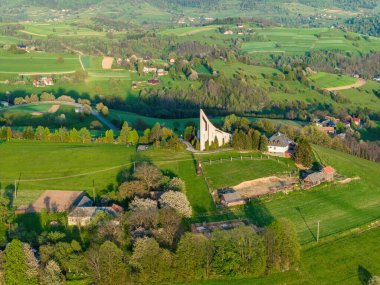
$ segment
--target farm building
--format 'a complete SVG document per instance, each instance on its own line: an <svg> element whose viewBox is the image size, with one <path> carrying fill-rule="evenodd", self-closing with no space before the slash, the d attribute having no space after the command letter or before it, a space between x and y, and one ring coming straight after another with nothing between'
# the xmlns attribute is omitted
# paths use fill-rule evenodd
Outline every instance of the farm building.
<svg viewBox="0 0 380 285"><path fill-rule="evenodd" d="M144 66L143 71L145 74L150 73L155 73L157 72L157 68L153 67L145 67Z"/></svg>
<svg viewBox="0 0 380 285"><path fill-rule="evenodd" d="M352 118L351 122L357 126L361 126L361 119L359 118Z"/></svg>
<svg viewBox="0 0 380 285"><path fill-rule="evenodd" d="M241 195L237 192L231 192L229 193L225 193L221 195L221 199L223 204L228 207L240 205L244 205L245 203L244 199L242 199Z"/></svg>
<svg viewBox="0 0 380 285"><path fill-rule="evenodd" d="M160 81L156 79L150 79L152 80L148 80L148 84L152 85L156 85L160 84Z"/></svg>
<svg viewBox="0 0 380 285"><path fill-rule="evenodd" d="M289 155L290 155L293 150L294 142L285 135L279 132L278 132L272 136L269 140L268 145L268 150L269 154L277 156L285 157Z"/></svg>
<svg viewBox="0 0 380 285"><path fill-rule="evenodd" d="M88 201L82 199L87 195L84 191L73 191L51 190L47 190L41 194L39 198L31 205L22 205L16 209L16 214L31 213L40 212L45 209L48 212L65 212L70 211L80 203L88 203Z"/></svg>
<svg viewBox="0 0 380 285"><path fill-rule="evenodd" d="M42 77L41 79L37 80L33 80L33 86L36 87L41 87L50 86L54 85L54 81L53 78L49 77Z"/></svg>
<svg viewBox="0 0 380 285"><path fill-rule="evenodd" d="M157 72L157 76L165 76L169 74L168 71L167 71L163 69L158 69Z"/></svg>
<svg viewBox="0 0 380 285"><path fill-rule="evenodd" d="M326 166L322 170L318 172L314 172L308 175L304 178L303 183L304 188L310 188L314 186L316 186L324 182L330 182L334 180L334 176L336 172L335 169L330 166Z"/></svg>
<svg viewBox="0 0 380 285"><path fill-rule="evenodd" d="M232 35L233 33L233 31L231 30L226 30L224 33L224 35Z"/></svg>
<svg viewBox="0 0 380 285"><path fill-rule="evenodd" d="M68 225L71 226L85 226L89 225L94 218L95 218L98 213L102 212L108 214L114 218L118 217L118 212L112 207L76 207L68 216ZM118 224L118 221L112 221L117 224Z"/></svg>
<svg viewBox="0 0 380 285"><path fill-rule="evenodd" d="M198 233L203 234L208 237L211 237L211 233L214 231L219 229L224 230L229 230L237 227L246 225L247 223L246 221L238 220L230 220L228 221L224 221L209 223L203 222L205 223L196 223L191 225L191 229L193 233Z"/></svg>

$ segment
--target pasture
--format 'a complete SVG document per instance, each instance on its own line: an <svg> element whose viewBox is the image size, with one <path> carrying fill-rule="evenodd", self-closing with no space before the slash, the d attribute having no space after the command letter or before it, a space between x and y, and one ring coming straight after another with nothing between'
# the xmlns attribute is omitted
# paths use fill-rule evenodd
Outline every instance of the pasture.
<svg viewBox="0 0 380 285"><path fill-rule="evenodd" d="M257 31L256 38L251 41L247 42L242 45L242 50L252 54L260 52L270 53L275 52L281 53L298 54L313 50L340 50L342 51L367 53L373 50L377 51L380 50L380 39L371 36L368 41L356 34L351 34L358 36L360 40L353 41L345 37L346 33L338 29L324 28L312 28L308 29L298 28L269 27L255 30Z"/></svg>
<svg viewBox="0 0 380 285"><path fill-rule="evenodd" d="M115 191L123 173L131 171L133 161L149 160L170 176L180 176L186 183L186 192L195 212L194 221L213 221L237 218L247 218L259 226L266 226L277 218L289 218L295 225L302 244L315 242L317 220L321 223L321 233L322 238L366 224L380 217L380 193L378 189L378 164L346 154L320 147L313 147L323 161L337 169L339 174L349 177L359 176L361 179L345 184L324 184L306 191L293 191L287 195L280 193L264 198L256 199L244 206L220 210L215 209L203 177L196 176L194 157L191 153L152 149L148 151L136 153L135 149L124 146L91 144L87 145L32 142L13 142L0 144L0 182L3 188L12 187L14 180L18 180L19 193L27 191L52 189L63 190L85 190L91 194L94 181L96 193L106 193ZM214 186L234 185L239 182L276 173L281 167L287 170L287 163L279 164L274 160L264 167L259 164L263 162L242 161L241 166L236 160L236 167L232 168L230 163L205 165L207 177L214 175ZM225 153L201 155L202 160L226 158L238 155L237 151ZM238 170L239 166L246 175L240 175ZM211 169L215 166L216 170Z"/></svg>
<svg viewBox="0 0 380 285"><path fill-rule="evenodd" d="M358 80L357 78L349 77L344 75L327 73L323 72L318 72L318 73L309 77L309 79L319 87L322 88L328 88L344 86L355 84Z"/></svg>
<svg viewBox="0 0 380 285"><path fill-rule="evenodd" d="M0 51L0 73L35 73L39 74L48 73L56 73L73 71L81 69L79 61L78 56L74 55L64 54L52 54L41 52L33 52L22 54L13 54L9 52L5 51ZM58 63L57 61L58 57L63 57L63 63Z"/></svg>

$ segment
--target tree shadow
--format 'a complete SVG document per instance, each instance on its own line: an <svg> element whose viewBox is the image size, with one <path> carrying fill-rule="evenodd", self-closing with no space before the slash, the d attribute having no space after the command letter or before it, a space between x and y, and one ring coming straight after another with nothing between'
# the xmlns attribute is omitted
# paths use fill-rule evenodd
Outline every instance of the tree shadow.
<svg viewBox="0 0 380 285"><path fill-rule="evenodd" d="M363 285L367 285L369 281L372 277L372 275L366 268L361 265L359 265L358 268L358 276L359 280Z"/></svg>
<svg viewBox="0 0 380 285"><path fill-rule="evenodd" d="M247 203L244 207L245 216L249 218L252 223L259 227L264 227L268 226L273 223L274 219L274 218L264 203L261 202L257 199L253 199Z"/></svg>
<svg viewBox="0 0 380 285"><path fill-rule="evenodd" d="M295 207L295 209L300 215L303 221L310 233L314 239L314 240L318 240L317 239L315 235L310 227L307 222L304 216L301 211L300 207Z"/></svg>

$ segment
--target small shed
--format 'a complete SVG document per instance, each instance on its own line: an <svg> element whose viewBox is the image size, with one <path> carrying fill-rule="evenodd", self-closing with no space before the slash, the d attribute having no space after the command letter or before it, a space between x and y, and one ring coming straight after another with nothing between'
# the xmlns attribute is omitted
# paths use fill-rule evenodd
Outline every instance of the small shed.
<svg viewBox="0 0 380 285"><path fill-rule="evenodd" d="M228 207L240 205L244 205L245 203L244 199L242 199L241 195L237 192L229 192L231 193L226 193L222 194L222 203Z"/></svg>

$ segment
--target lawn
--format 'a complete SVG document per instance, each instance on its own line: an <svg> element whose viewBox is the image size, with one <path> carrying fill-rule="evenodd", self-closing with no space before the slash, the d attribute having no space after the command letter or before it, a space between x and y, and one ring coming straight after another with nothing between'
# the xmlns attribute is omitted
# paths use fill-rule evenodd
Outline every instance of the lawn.
<svg viewBox="0 0 380 285"><path fill-rule="evenodd" d="M340 75L322 72L318 72L318 73L314 75L309 77L310 80L315 83L318 87L323 88L328 88L344 86L355 84L358 80L358 79L351 77L346 76L344 75Z"/></svg>
<svg viewBox="0 0 380 285"><path fill-rule="evenodd" d="M241 285L257 284L259 285L274 284L291 285L306 284L310 285L314 284L319 285L324 284L328 285L333 284L343 284L347 285L362 284L367 284L369 277L375 275L380 276L380 256L376 250L380 245L379 241L380 231L380 227L366 232L349 236L335 241L314 246L310 248L303 248L301 254L301 261L298 270L292 270L288 272L278 273L258 278L244 279L231 279L208 281L200 281L189 283L183 283L189 285L193 284L206 285L230 285L228 284Z"/></svg>
<svg viewBox="0 0 380 285"><path fill-rule="evenodd" d="M13 54L6 51L0 51L0 72L9 73L36 73L63 72L79 70L81 69L79 61L78 56L65 54L52 54L40 52L33 52L22 54ZM64 63L58 63L57 60L58 57L64 57Z"/></svg>

